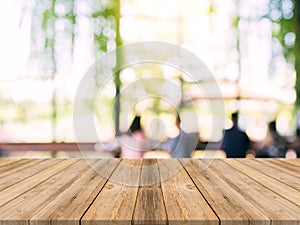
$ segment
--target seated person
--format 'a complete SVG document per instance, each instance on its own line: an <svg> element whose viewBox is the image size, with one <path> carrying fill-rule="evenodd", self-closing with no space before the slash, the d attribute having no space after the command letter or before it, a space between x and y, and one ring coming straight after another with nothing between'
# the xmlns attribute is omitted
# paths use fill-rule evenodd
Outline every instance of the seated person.
<svg viewBox="0 0 300 225"><path fill-rule="evenodd" d="M141 125L141 118L140 116L136 116L133 121L129 128L129 129L126 134L121 135L121 137L119 137L119 140L121 148L121 157L124 158L143 158L144 151L148 149L149 149L149 144L145 136L144 131Z"/></svg>
<svg viewBox="0 0 300 225"><path fill-rule="evenodd" d="M197 145L198 141L198 133L187 133L181 129L181 120L179 116L177 115L176 121L176 125L179 130L179 134L174 138L168 138L168 140L164 143L163 148L165 150L169 152L170 152L172 158L190 158Z"/></svg>
<svg viewBox="0 0 300 225"><path fill-rule="evenodd" d="M283 137L278 134L276 127L276 123L277 122L273 121L269 123L268 127L268 131L266 139L262 142L260 148L256 153L256 157L259 158L284 158L287 152L288 148L287 143Z"/></svg>
<svg viewBox="0 0 300 225"><path fill-rule="evenodd" d="M116 137L116 142L110 143L110 144L106 146L106 150L113 156L117 158L121 157L122 158L143 158L144 153L145 151L150 149L150 145L148 140L147 140L145 136L144 131L141 125L141 117L139 116L135 116L135 117L127 132L118 137Z"/></svg>
<svg viewBox="0 0 300 225"><path fill-rule="evenodd" d="M232 113L231 117L233 125L230 129L225 130L224 135L224 137L221 146L221 150L223 150L226 155L227 158L245 158L248 150L249 149L250 141L246 133L239 128L238 123L238 113Z"/></svg>

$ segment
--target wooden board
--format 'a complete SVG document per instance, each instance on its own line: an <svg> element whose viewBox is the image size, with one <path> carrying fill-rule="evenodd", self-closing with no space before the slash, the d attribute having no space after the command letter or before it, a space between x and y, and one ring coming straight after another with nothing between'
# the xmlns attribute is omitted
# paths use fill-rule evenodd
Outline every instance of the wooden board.
<svg viewBox="0 0 300 225"><path fill-rule="evenodd" d="M0 170L1 172L1 168L2 166L5 170L7 167L7 165L21 160L22 159L13 159L7 158L9 159L1 160L0 163ZM3 167L4 166L6 167Z"/></svg>
<svg viewBox="0 0 300 225"><path fill-rule="evenodd" d="M300 206L300 191L295 188L288 185L279 181L279 180L272 178L260 171L251 169L252 168L248 166L243 163L244 160L243 160L228 159L224 161L236 170L250 177L254 180L258 182L262 185L267 189L271 190L276 193L282 196L288 200ZM274 170L274 174L278 173L276 172L278 171ZM300 213L300 208L299 211Z"/></svg>
<svg viewBox="0 0 300 225"><path fill-rule="evenodd" d="M107 224L130 225L134 224L201 225L300 225L300 159L293 160L287 159L218 159L212 160L204 159L61 159L0 159L0 225L96 225ZM203 170L203 165L207 165L207 169Z"/></svg>
<svg viewBox="0 0 300 225"><path fill-rule="evenodd" d="M69 159L71 160L63 160L59 163L46 169L39 172L34 175L29 177L25 180L23 180L8 187L7 188L0 191L0 206L1 206L19 196L29 190L35 187L52 176L61 171L62 171L74 163L79 160L73 160Z"/></svg>
<svg viewBox="0 0 300 225"><path fill-rule="evenodd" d="M256 170L248 169L246 174L235 169L230 165L234 165L235 160L226 160L222 161L217 161L218 165L212 165L212 169L213 169L218 173L237 191L243 196L245 200L257 208L261 212L262 212L272 221L272 225L288 225L297 224L300 219L300 214L299 216L300 209L298 206L290 202L290 201L279 194L264 186L266 183L262 184L251 177L252 174L259 175L266 178L264 174ZM277 180L273 180L272 181L270 177L269 185L273 181L275 182L272 186L278 185Z"/></svg>
<svg viewBox="0 0 300 225"><path fill-rule="evenodd" d="M166 211L164 205L162 192L161 187L159 171L157 163L157 159L144 159L140 177L140 184L136 201L136 205L133 217L133 224L167 224L167 218Z"/></svg>
<svg viewBox="0 0 300 225"><path fill-rule="evenodd" d="M300 179L300 167L292 170L285 168L288 166L294 166L292 165L285 165L284 163L278 164L274 163L274 160L263 160L259 159L261 160L246 160L242 163L252 168L260 171L264 174L288 185L295 188L295 189L300 190L300 183L294 178L296 178Z"/></svg>
<svg viewBox="0 0 300 225"><path fill-rule="evenodd" d="M285 164L283 163L287 163L300 167L300 160L298 159L277 159L279 162Z"/></svg>
<svg viewBox="0 0 300 225"><path fill-rule="evenodd" d="M198 190L196 186L190 178L189 175L182 166L177 160L165 160L159 162L159 167L161 178L169 178L161 183L162 187L164 201L168 217L169 225L181 225L185 220L185 224L197 224L201 225L204 224L217 225L219 224L219 220L202 195ZM178 171L175 173L173 172Z"/></svg>
<svg viewBox="0 0 300 225"><path fill-rule="evenodd" d="M33 215L42 209L44 209L47 204L55 200L59 194L77 179L79 174L89 167L81 161L77 161L72 160L71 163L65 164L69 161L63 161L60 163L61 165L57 165L58 169L63 165L68 165L70 165L63 170L58 170L56 174L52 176L46 177L49 179L41 179L41 182L37 184L34 188L26 189L27 191L22 192L17 196L13 199L5 204L0 208L0 214L3 219L10 221L17 217L20 218L13 224L26 224L26 221L30 219ZM37 175L39 176L43 175L38 173ZM30 186L26 185L25 187Z"/></svg>
<svg viewBox="0 0 300 225"><path fill-rule="evenodd" d="M221 221L221 225L244 225L248 224L248 220L253 222L250 224L262 224L260 225L270 224L268 217L261 212L257 207L249 203L240 192L236 190L217 173L210 168L218 161L215 159L209 168L200 173L200 161L196 159L191 159L188 163L184 163L187 171L196 185L199 190L203 195L206 199L208 204L210 205L217 215ZM181 160L182 164L185 161Z"/></svg>
<svg viewBox="0 0 300 225"><path fill-rule="evenodd" d="M51 166L60 162L62 160L55 159L53 160L42 160L26 161L24 164L23 160L10 164L10 167L12 164L15 168L9 168L6 172L2 171L0 177L0 190L2 190L14 184L26 179L43 170L46 169ZM20 166L19 162L22 162Z"/></svg>
<svg viewBox="0 0 300 225"><path fill-rule="evenodd" d="M73 169L72 174L76 174L69 184L69 186L45 206L30 219L30 224L40 225L41 224L47 224L51 225L58 224L78 224L78 221L80 221L81 217L86 211L88 207L92 204L95 198L102 189L106 182L108 178L100 176L97 172L98 169L107 170L109 176L113 171L120 161L104 159L91 162L96 171L88 167L87 165L76 164L74 169Z"/></svg>
<svg viewBox="0 0 300 225"><path fill-rule="evenodd" d="M30 166L33 164L38 163L43 160L42 159L38 159L33 161L29 159L22 159L18 160L13 160L15 161L9 160L8 162L10 163L6 164L6 161L1 161L3 162L1 163L6 165L1 167L0 166L0 171L1 173L0 178L7 176L11 174L13 174L20 170L21 170L26 167Z"/></svg>
<svg viewBox="0 0 300 225"><path fill-rule="evenodd" d="M135 201L137 194L138 186L127 186L128 179L132 179L138 182L140 174L140 168L142 161L137 159L132 161L127 160L123 159L114 172L110 179L105 185L103 189L99 194L82 219L81 224L84 225L91 225L98 224L96 225L113 224L131 224L132 217L135 205Z"/></svg>

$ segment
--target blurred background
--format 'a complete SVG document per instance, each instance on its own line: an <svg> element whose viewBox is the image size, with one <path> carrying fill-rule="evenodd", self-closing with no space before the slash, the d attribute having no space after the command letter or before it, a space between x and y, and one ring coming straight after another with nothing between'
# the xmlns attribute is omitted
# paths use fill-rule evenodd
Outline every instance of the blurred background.
<svg viewBox="0 0 300 225"><path fill-rule="evenodd" d="M12 146L5 148L6 143L75 143L76 139L73 130L73 104L78 84L91 65L105 53L121 45L142 41L162 41L182 46L197 56L208 66L218 83L224 99L218 99L213 94L205 96L197 91L197 85L210 86L210 82L192 79L181 71L170 66L152 63L131 66L115 74L115 78L107 83L95 109L98 137L88 136L82 141L86 143L107 142L114 140L115 135L128 129L129 123L118 119L132 107L131 96L142 92L152 93L151 85L132 86L129 94L120 96L119 106L115 108L115 96L125 87L135 80L153 76L168 79L190 95L198 115L199 138L201 142L219 142L222 138L222 130L231 126L230 113L240 110L240 125L253 142L259 142L267 136L267 123L276 119L278 132L293 144L300 125L300 115L298 111L300 104L300 90L299 86L300 70L299 20L299 0L176 0L13 0L1 2L0 14L1 33L0 40L0 140L2 144L3 156L20 156L20 152L15 152ZM143 114L142 123L147 129L154 121L157 137L151 137L161 139L161 134L172 137L176 135L174 107L159 98L151 98L140 102L139 107ZM224 100L226 114L228 119L211 136L211 111L209 102ZM165 95L178 99L178 104L182 109L182 116L188 118L190 107L181 98L181 93L165 88L162 81L161 87ZM22 156L74 156L70 152L60 153L31 151L34 147L26 146L27 151ZM100 68L103 73L113 73L113 68ZM95 75L95 85L100 87L99 79ZM65 147L52 145L57 149Z"/></svg>

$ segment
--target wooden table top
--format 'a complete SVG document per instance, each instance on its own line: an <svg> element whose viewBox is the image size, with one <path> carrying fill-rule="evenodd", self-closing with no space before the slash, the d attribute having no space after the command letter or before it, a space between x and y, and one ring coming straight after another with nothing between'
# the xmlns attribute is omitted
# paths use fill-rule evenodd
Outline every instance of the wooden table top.
<svg viewBox="0 0 300 225"><path fill-rule="evenodd" d="M80 224L84 225L93 224L198 224L244 225L255 224L289 225L300 224L300 159L216 159L211 162L203 159L142 159L90 159L89 163L100 172L101 176L82 159L0 159L0 224L25 224L43 225L50 224ZM201 169L205 163L210 163L206 170Z"/></svg>

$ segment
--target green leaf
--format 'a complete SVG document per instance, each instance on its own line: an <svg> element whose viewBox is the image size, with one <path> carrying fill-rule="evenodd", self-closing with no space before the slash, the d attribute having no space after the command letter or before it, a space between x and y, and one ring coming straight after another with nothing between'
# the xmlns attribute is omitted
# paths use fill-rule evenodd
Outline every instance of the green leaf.
<svg viewBox="0 0 300 225"><path fill-rule="evenodd" d="M42 28L45 30L47 27L49 20L51 16L51 12L48 8L48 10L45 10L43 14L42 23Z"/></svg>

